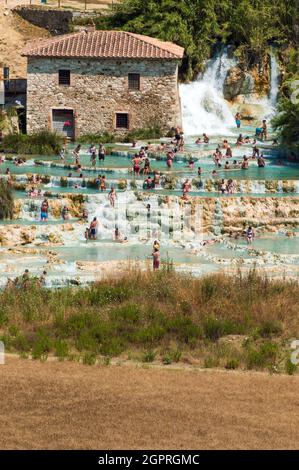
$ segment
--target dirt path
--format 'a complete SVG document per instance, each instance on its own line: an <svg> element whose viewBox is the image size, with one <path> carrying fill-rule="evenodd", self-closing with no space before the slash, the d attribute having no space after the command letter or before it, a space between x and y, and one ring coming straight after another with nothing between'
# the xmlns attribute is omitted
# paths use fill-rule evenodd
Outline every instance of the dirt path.
<svg viewBox="0 0 299 470"><path fill-rule="evenodd" d="M100 366L85 366L75 363L49 362L45 363L9 358L7 364L0 367L0 392L2 399L0 414L0 449L27 449L56 448L77 449L81 448L116 449L152 448L163 449L218 449L298 448L299 436L298 422L299 418L299 377L271 376L262 374L208 371L199 373L170 370L139 369L132 367Z"/></svg>

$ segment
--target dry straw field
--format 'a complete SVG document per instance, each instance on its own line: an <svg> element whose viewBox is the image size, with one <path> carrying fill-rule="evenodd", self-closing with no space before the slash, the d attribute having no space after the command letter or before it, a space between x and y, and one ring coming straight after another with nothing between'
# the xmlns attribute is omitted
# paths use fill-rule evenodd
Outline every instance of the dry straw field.
<svg viewBox="0 0 299 470"><path fill-rule="evenodd" d="M262 373L209 371L203 372L190 371L109 366L85 366L75 363L25 361L21 359L9 359L6 365L1 366L0 392L2 397L0 427L0 448L5 449L155 449L290 449L298 447L299 435L298 423L299 417L299 376L271 375Z"/></svg>

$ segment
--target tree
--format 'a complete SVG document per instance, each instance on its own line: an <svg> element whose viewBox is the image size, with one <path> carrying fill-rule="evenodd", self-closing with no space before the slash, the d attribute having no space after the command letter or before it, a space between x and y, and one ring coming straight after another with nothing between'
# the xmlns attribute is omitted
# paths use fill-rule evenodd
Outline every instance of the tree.
<svg viewBox="0 0 299 470"><path fill-rule="evenodd" d="M275 43L279 45L283 42L296 43L296 34L298 30L296 5L299 0L241 0L237 2L233 0L124 0L112 8L109 14L98 17L95 22L98 29L120 29L155 37L162 40L174 42L185 48L185 53L180 69L180 78L184 80L192 79L202 68L205 61L210 57L213 46L218 43L232 44L236 46L241 46L248 54L259 59L265 52L269 44Z"/></svg>
<svg viewBox="0 0 299 470"><path fill-rule="evenodd" d="M282 143L290 147L299 152L299 66L298 68L299 60L299 51L295 49L291 49L289 52L287 65L283 83L281 89L281 97L278 104L278 113L272 121L272 125L275 130L279 131Z"/></svg>

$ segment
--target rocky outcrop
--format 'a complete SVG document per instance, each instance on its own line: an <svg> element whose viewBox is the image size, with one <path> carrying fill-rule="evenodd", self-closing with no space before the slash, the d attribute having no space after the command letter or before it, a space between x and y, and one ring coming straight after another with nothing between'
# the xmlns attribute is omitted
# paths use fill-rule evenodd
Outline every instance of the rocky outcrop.
<svg viewBox="0 0 299 470"><path fill-rule="evenodd" d="M47 29L52 35L56 35L65 34L70 32L73 16L72 12L65 10L49 8L45 6L29 5L24 6L19 6L13 9L13 12L17 14L27 21L33 24L33 25Z"/></svg>
<svg viewBox="0 0 299 470"><path fill-rule="evenodd" d="M229 100L233 100L239 95L247 96L253 94L255 91L255 82L253 76L249 73L244 71L240 67L236 66L236 67L231 68L228 72L224 85L223 91L225 99Z"/></svg>
<svg viewBox="0 0 299 470"><path fill-rule="evenodd" d="M225 99L232 101L244 102L246 99L251 98L256 99L262 95L268 95L270 88L270 81L271 75L269 54L265 54L263 57L252 61L245 57L241 57L237 66L233 67L229 70L225 80L223 92Z"/></svg>

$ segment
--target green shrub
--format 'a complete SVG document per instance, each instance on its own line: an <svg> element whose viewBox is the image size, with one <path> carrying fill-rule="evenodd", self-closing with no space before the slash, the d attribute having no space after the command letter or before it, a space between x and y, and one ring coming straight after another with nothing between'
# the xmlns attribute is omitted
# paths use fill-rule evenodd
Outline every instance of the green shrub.
<svg viewBox="0 0 299 470"><path fill-rule="evenodd" d="M162 339L166 333L166 329L162 326L154 323L138 331L135 336L136 341L142 343L154 344L158 341Z"/></svg>
<svg viewBox="0 0 299 470"><path fill-rule="evenodd" d="M258 334L261 336L265 338L269 338L275 335L279 335L282 331L282 327L281 326L278 322L269 320L264 322L263 322L261 326L258 329Z"/></svg>
<svg viewBox="0 0 299 470"><path fill-rule="evenodd" d="M77 142L81 144L98 144L102 143L103 144L110 143L114 143L115 141L115 136L106 132L102 132L104 133L90 134L85 134L81 136L77 139Z"/></svg>
<svg viewBox="0 0 299 470"><path fill-rule="evenodd" d="M32 348L32 358L35 359L39 359L43 361L45 361L46 360L51 349L51 341L46 332L42 331L39 331L36 338Z"/></svg>
<svg viewBox="0 0 299 470"><path fill-rule="evenodd" d="M107 339L101 344L100 348L100 352L102 355L112 357L120 355L124 350L125 349L125 345L122 339L116 337L112 337L108 339Z"/></svg>
<svg viewBox="0 0 299 470"><path fill-rule="evenodd" d="M129 132L123 137L122 141L125 143L130 143L137 140L143 140L158 139L162 137L163 133L159 125L154 125L141 129L134 130Z"/></svg>
<svg viewBox="0 0 299 470"><path fill-rule="evenodd" d="M154 361L156 356L156 352L152 350L147 350L142 356L142 362L146 363L150 363Z"/></svg>
<svg viewBox="0 0 299 470"><path fill-rule="evenodd" d="M59 154L63 141L62 137L58 133L45 130L43 130L29 135L25 134L9 134L4 136L2 145L4 152L17 154L46 155L55 154Z"/></svg>
<svg viewBox="0 0 299 470"><path fill-rule="evenodd" d="M235 358L231 358L233 359L230 359L226 362L225 367L226 369L230 370L234 370L238 368L240 364L239 360Z"/></svg>
<svg viewBox="0 0 299 470"><path fill-rule="evenodd" d="M182 354L182 353L179 349L175 349L175 350L170 351L169 355L170 355L172 362L178 363L180 361Z"/></svg>
<svg viewBox="0 0 299 470"><path fill-rule="evenodd" d="M207 368L214 368L219 366L219 359L217 357L213 356L209 356L204 359L204 367Z"/></svg>
<svg viewBox="0 0 299 470"><path fill-rule="evenodd" d="M79 336L76 341L76 348L80 351L87 351L98 352L100 348L99 341L94 336L91 331L87 330L89 331L84 331L80 332Z"/></svg>
<svg viewBox="0 0 299 470"><path fill-rule="evenodd" d="M291 362L290 358L288 358L285 363L285 370L288 375L294 375L296 373L297 369L297 365Z"/></svg>
<svg viewBox="0 0 299 470"><path fill-rule="evenodd" d="M30 350L30 344L28 340L23 334L19 333L19 335L18 333L14 339L13 338L12 344L15 349L20 352L29 352Z"/></svg>
<svg viewBox="0 0 299 470"><path fill-rule="evenodd" d="M162 360L163 364L168 365L170 365L172 362L172 358L170 354L166 354L162 356Z"/></svg>
<svg viewBox="0 0 299 470"><path fill-rule="evenodd" d="M137 304L129 304L120 307L111 311L110 316L116 320L120 320L125 323L137 323L140 318L140 310Z"/></svg>
<svg viewBox="0 0 299 470"><path fill-rule="evenodd" d="M55 341L54 346L55 354L57 358L61 361L67 358L68 356L68 345L66 341L59 339Z"/></svg>
<svg viewBox="0 0 299 470"><path fill-rule="evenodd" d="M203 322L203 326L205 337L213 341L215 341L221 337L231 334L235 334L242 333L243 329L242 325L238 324L231 320L219 319L212 316L205 318Z"/></svg>
<svg viewBox="0 0 299 470"><path fill-rule="evenodd" d="M96 354L90 352L86 352L83 356L83 364L88 365L94 365L96 362Z"/></svg>
<svg viewBox="0 0 299 470"><path fill-rule="evenodd" d="M248 369L264 369L265 367L274 366L278 353L278 345L270 342L261 344L258 348L249 347L247 354L246 363Z"/></svg>
<svg viewBox="0 0 299 470"><path fill-rule="evenodd" d="M113 286L106 284L96 284L91 287L87 293L87 298L91 305L104 305L111 302L121 303L122 302L129 299L132 295L133 292L131 287L126 285L119 285ZM74 301L77 302L77 296Z"/></svg>
<svg viewBox="0 0 299 470"><path fill-rule="evenodd" d="M202 329L197 325L193 322L191 318L184 316L177 316L172 319L168 321L167 327L169 332L175 333L178 339L185 342L187 345L191 341L202 337Z"/></svg>

